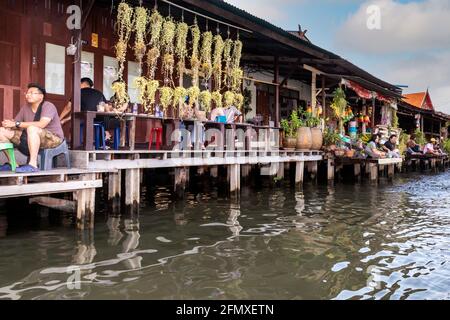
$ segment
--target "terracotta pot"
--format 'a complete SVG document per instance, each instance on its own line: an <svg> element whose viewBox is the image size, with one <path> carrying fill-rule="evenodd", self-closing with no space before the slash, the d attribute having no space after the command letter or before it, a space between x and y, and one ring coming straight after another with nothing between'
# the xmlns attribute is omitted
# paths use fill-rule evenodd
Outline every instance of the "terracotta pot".
<svg viewBox="0 0 450 320"><path fill-rule="evenodd" d="M295 149L297 144L297 139L292 137L283 138L283 148L288 149Z"/></svg>
<svg viewBox="0 0 450 320"><path fill-rule="evenodd" d="M312 150L321 150L321 149L323 145L323 134L321 129L319 128L311 128L312 142Z"/></svg>
<svg viewBox="0 0 450 320"><path fill-rule="evenodd" d="M308 127L302 127L298 129L297 146L296 144L297 149L302 150L311 150L312 146L312 138L311 129Z"/></svg>

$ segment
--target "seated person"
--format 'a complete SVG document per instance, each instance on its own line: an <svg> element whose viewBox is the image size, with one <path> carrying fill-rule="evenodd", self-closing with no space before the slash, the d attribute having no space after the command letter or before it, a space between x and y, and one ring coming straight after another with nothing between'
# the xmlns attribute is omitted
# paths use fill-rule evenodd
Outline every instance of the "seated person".
<svg viewBox="0 0 450 320"><path fill-rule="evenodd" d="M210 115L210 120L214 122L217 120L217 117L225 116L225 112L223 108L221 107L213 109Z"/></svg>
<svg viewBox="0 0 450 320"><path fill-rule="evenodd" d="M397 147L397 135L391 135L388 141L385 142L384 146L389 154L387 155L393 158L401 158L400 152L398 148Z"/></svg>
<svg viewBox="0 0 450 320"><path fill-rule="evenodd" d="M411 136L407 143L407 153L411 155L422 153L422 151L420 145L417 144L415 140L416 139L415 135L411 135Z"/></svg>
<svg viewBox="0 0 450 320"><path fill-rule="evenodd" d="M383 158L387 157L385 156L387 155L383 152L378 150L379 136L378 134L374 134L371 138L365 149L365 150L369 157L376 159Z"/></svg>
<svg viewBox="0 0 450 320"><path fill-rule="evenodd" d="M40 149L52 149L58 147L64 140L64 136L59 117L56 107L51 103L45 100L46 90L38 84L30 84L26 93L26 105L22 107L15 120L4 120L0 129L0 142L8 143L9 142L13 143L24 155L29 156L29 160L28 164L17 169L16 173L26 173L39 172L38 165L38 155ZM11 170L10 165L2 166L2 170Z"/></svg>
<svg viewBox="0 0 450 320"><path fill-rule="evenodd" d="M242 119L242 113L234 106L230 106L230 107L225 109L224 112L227 119L227 123L240 123Z"/></svg>
<svg viewBox="0 0 450 320"><path fill-rule="evenodd" d="M190 103L189 97L186 97L185 103L182 106L180 112L181 119L188 120L192 120L195 118L194 124L189 125L186 129L190 132L191 147L194 148L196 147L196 142L199 142L199 145L203 151L205 148L205 142L206 138L205 129L203 124L207 119L205 114L199 110L197 103L194 103L194 108L190 107L189 103Z"/></svg>
<svg viewBox="0 0 450 320"><path fill-rule="evenodd" d="M435 145L437 144L437 140L434 138L432 138L429 143L425 145L423 152L424 155L439 155L440 153L436 150L435 149Z"/></svg>

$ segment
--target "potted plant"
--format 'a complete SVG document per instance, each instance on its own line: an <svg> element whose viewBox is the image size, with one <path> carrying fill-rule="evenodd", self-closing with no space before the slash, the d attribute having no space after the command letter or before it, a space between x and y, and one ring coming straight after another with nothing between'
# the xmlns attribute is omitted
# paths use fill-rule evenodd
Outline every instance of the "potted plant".
<svg viewBox="0 0 450 320"><path fill-rule="evenodd" d="M303 125L302 124L302 120L298 117L297 111L293 111L289 119L283 119L281 122L281 126L283 130L284 134L283 141L283 147L286 149L292 149L292 150L296 148L297 142L298 128Z"/></svg>
<svg viewBox="0 0 450 320"><path fill-rule="evenodd" d="M323 135L322 131L320 127L321 123L321 119L320 118L315 116L311 113L307 113L306 118L306 123L307 127L309 127L311 131L312 144L311 149L314 150L321 150L321 149L323 145Z"/></svg>
<svg viewBox="0 0 450 320"><path fill-rule="evenodd" d="M324 134L323 137L323 142L325 149L329 151L333 151L337 149L337 144L340 140L340 137L338 133L332 130L328 129L326 129Z"/></svg>
<svg viewBox="0 0 450 320"><path fill-rule="evenodd" d="M345 134L344 125L345 120L348 116L347 106L348 104L346 98L345 92L342 88L338 87L335 91L333 95L333 103L331 104L331 108L332 108L339 123L339 130L341 134Z"/></svg>
<svg viewBox="0 0 450 320"><path fill-rule="evenodd" d="M312 138L311 129L309 125L308 124L308 119L309 109L306 113L300 110L298 112L298 118L302 120L301 121L300 125L297 131L298 132L297 137L297 149L302 150L311 150L312 148Z"/></svg>

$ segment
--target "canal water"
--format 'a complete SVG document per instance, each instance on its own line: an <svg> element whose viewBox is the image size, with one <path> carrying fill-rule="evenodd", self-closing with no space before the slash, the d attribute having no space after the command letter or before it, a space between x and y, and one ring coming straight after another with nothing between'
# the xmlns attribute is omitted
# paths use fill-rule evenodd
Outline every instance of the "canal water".
<svg viewBox="0 0 450 320"><path fill-rule="evenodd" d="M147 198L139 216L110 217L105 213L97 214L95 231L80 233L71 226L71 216L51 213L41 218L32 212L21 212L19 203L0 212L0 299L373 299L450 299L450 172L438 175L415 175L401 176L391 183L385 182L378 186L367 184L339 184L334 187L308 184L299 192L288 185L273 187L263 185L245 188L239 201L227 199L211 187L209 192L189 193L185 202L171 200L169 189L162 187L151 192L154 196Z"/></svg>

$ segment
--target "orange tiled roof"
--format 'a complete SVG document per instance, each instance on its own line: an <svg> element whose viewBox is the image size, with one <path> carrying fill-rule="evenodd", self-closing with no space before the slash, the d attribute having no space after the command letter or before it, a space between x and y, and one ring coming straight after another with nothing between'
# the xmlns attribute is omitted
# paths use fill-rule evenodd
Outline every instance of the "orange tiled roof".
<svg viewBox="0 0 450 320"><path fill-rule="evenodd" d="M422 108L423 107L423 103L425 99L427 92L421 92L419 93L405 94L403 100L407 103L418 108Z"/></svg>

